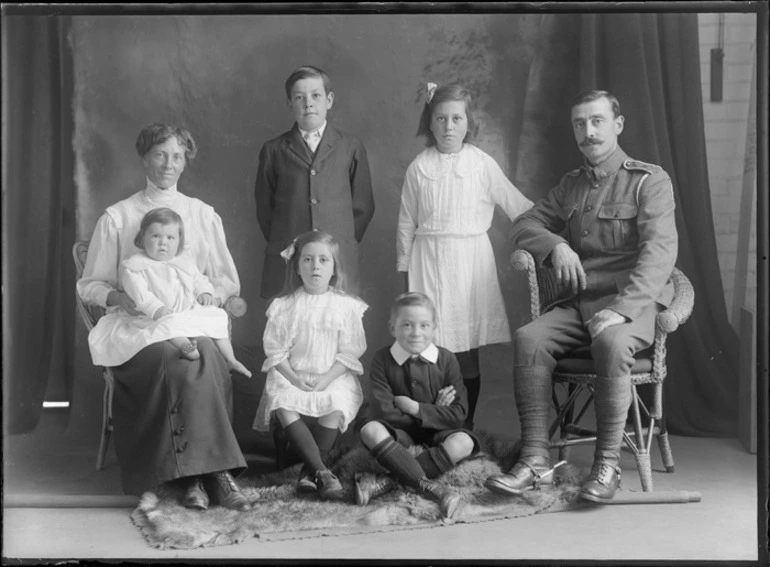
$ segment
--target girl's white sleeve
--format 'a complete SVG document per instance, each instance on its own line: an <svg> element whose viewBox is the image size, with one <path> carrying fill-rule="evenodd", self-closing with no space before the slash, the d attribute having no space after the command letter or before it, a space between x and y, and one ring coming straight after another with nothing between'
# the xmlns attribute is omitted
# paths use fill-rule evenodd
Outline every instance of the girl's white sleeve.
<svg viewBox="0 0 770 567"><path fill-rule="evenodd" d="M209 278L214 290L214 294L223 304L231 295L240 295L240 280L232 256L228 248L221 218L213 209L209 208L207 213L203 214L199 229L201 241L206 243L208 247L208 256L200 270Z"/></svg>
<svg viewBox="0 0 770 567"><path fill-rule="evenodd" d="M418 221L418 180L416 168L411 165L407 170L403 187L397 228L397 271L407 272L410 265L411 253Z"/></svg>
<svg viewBox="0 0 770 567"><path fill-rule="evenodd" d="M147 280L138 272L123 267L122 284L125 291L135 303L137 309L152 319L156 311L165 305L150 289Z"/></svg>
<svg viewBox="0 0 770 567"><path fill-rule="evenodd" d="M505 175L495 160L491 156L487 156L487 165L486 169L487 183L490 193L491 200L502 208L511 221L515 220L518 216L533 206L533 203L516 188Z"/></svg>
<svg viewBox="0 0 770 567"><path fill-rule="evenodd" d="M345 324L339 333L338 352L334 359L341 363L349 369L352 373L360 375L363 374L363 367L359 359L363 355L366 350L366 342L362 319L363 315L367 308L367 305L356 299L351 298L351 301L355 302L348 310Z"/></svg>
<svg viewBox="0 0 770 567"><path fill-rule="evenodd" d="M289 358L289 354L293 344L292 338L290 336L290 325L289 314L291 310L285 310L279 298L272 301L267 311L267 321L263 337L263 346L266 358L261 370L265 372Z"/></svg>
<svg viewBox="0 0 770 567"><path fill-rule="evenodd" d="M118 291L118 273L120 261L118 230L112 217L106 212L99 218L90 241L87 258L82 276L76 283L77 292L83 301L90 304L106 307L107 296L113 291Z"/></svg>

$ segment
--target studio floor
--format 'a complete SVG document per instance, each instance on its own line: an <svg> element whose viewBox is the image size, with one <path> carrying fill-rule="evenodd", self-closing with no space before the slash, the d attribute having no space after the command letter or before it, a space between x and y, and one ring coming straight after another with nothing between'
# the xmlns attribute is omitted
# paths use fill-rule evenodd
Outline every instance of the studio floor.
<svg viewBox="0 0 770 567"><path fill-rule="evenodd" d="M676 464L675 473L663 473L659 453L652 451L655 491L695 491L702 495L699 503L592 506L573 511L506 520L379 533L265 542L255 537L237 545L191 550L160 550L149 547L129 517L136 499L121 496L119 469L111 446L104 471L97 472L94 465L98 443L99 412L74 410L66 421L64 414L46 413L34 433L4 436L3 560L19 559L31 562L70 559L84 559L204 562L219 560L277 561L284 560L446 560L565 561L569 560L622 562L644 560L659 564L671 561L758 561L757 459L736 440L672 436L671 443ZM249 456L250 474L273 469L269 439L256 440ZM642 491L633 456L623 452L622 490ZM491 399L479 406L487 408L476 426L493 431L500 422L494 408L510 405L510 400ZM98 374L89 388L80 388L79 407L100 407ZM570 461L577 466L590 466L592 446L573 448ZM510 410L502 427L510 432L516 416ZM496 390L489 382L483 392Z"/></svg>

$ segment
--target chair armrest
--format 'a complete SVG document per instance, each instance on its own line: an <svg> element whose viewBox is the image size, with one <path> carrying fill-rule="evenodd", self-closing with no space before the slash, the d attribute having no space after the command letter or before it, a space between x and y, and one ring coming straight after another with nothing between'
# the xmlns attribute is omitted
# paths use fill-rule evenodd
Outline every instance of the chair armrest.
<svg viewBox="0 0 770 567"><path fill-rule="evenodd" d="M243 316L247 310L247 303L242 297L235 295L228 297L224 304L223 308L231 318L238 318Z"/></svg>
<svg viewBox="0 0 770 567"><path fill-rule="evenodd" d="M512 253L510 262L513 269L517 271L526 272L530 299L530 314L532 321L540 316L541 311L539 282L538 281L536 264L532 255L527 250L519 249Z"/></svg>
<svg viewBox="0 0 770 567"><path fill-rule="evenodd" d="M661 330L666 333L670 333L674 331L688 319L692 312L694 305L694 290L692 285L688 278L678 268L674 268L670 278L674 286L674 297L669 307L657 316L657 323Z"/></svg>

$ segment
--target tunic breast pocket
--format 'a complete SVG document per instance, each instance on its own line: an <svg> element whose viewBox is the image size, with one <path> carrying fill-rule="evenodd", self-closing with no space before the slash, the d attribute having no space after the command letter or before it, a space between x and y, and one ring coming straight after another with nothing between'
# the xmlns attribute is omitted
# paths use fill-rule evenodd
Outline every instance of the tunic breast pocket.
<svg viewBox="0 0 770 567"><path fill-rule="evenodd" d="M621 203L610 204L606 203L601 206L597 216L600 230L601 246L603 250L632 250L638 247L638 233L637 222L638 208L635 204Z"/></svg>

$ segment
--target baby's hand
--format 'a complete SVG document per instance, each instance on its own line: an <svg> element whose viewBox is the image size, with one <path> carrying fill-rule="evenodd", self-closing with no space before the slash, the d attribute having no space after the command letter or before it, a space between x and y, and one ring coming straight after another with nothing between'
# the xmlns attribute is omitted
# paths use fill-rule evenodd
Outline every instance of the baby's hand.
<svg viewBox="0 0 770 567"><path fill-rule="evenodd" d="M153 320L157 320L165 316L170 314L171 312L169 309L164 306L158 309L157 309L153 315Z"/></svg>
<svg viewBox="0 0 770 567"><path fill-rule="evenodd" d="M456 395L456 391L452 385L444 387L440 390L437 396L435 401L435 405L442 406L448 406L452 404L455 399Z"/></svg>
<svg viewBox="0 0 770 567"><path fill-rule="evenodd" d="M419 411L419 403L408 397L408 396L399 395L394 397L394 403L396 407L405 413L416 416Z"/></svg>
<svg viewBox="0 0 770 567"><path fill-rule="evenodd" d="M197 298L197 300L200 304L205 306L214 305L214 298L212 294L208 293L201 293Z"/></svg>

